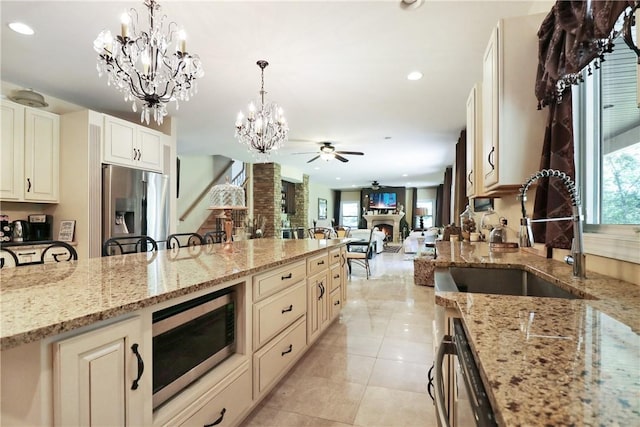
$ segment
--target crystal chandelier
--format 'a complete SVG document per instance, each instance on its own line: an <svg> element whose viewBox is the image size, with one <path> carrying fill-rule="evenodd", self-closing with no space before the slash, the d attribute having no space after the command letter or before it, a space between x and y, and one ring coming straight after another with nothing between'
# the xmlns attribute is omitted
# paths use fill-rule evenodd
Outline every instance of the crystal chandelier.
<svg viewBox="0 0 640 427"><path fill-rule="evenodd" d="M148 124L151 113L156 123L161 124L167 113L166 104L171 101L176 101L176 110L179 106L178 101L187 101L197 92L196 79L204 75L198 55L192 55L187 52L184 30L179 31L175 22L168 23L165 31L166 14L157 20L156 14L161 8L156 0L143 0L149 12L149 28L146 32L138 27L138 14L134 8L121 16L121 34L114 38L109 30L103 30L94 41L94 48L99 54L97 68L99 75L107 74L109 87L112 83L118 90L124 93L124 100L132 103L133 112L137 112L136 102L140 102L142 107L141 120ZM175 51L171 51L171 45L175 42Z"/></svg>
<svg viewBox="0 0 640 427"><path fill-rule="evenodd" d="M265 161L271 152L280 148L286 140L289 129L285 118L283 114L283 110L274 103L265 103L264 97L265 93L264 86L264 69L268 66L268 62L260 59L257 63L261 70L260 108L257 112L254 103L250 103L246 119L242 112L239 113L235 124L236 129L235 136L242 143L247 145L249 150Z"/></svg>

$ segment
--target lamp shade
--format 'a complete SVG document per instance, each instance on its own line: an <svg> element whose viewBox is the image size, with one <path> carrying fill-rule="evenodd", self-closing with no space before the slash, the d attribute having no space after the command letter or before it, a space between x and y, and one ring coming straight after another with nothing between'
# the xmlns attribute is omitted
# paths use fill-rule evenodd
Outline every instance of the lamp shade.
<svg viewBox="0 0 640 427"><path fill-rule="evenodd" d="M418 216L424 216L428 214L427 208L421 207L417 207L415 210L415 215Z"/></svg>
<svg viewBox="0 0 640 427"><path fill-rule="evenodd" d="M244 188L228 183L213 186L209 194L210 204L209 209L230 209L237 210L246 209L245 196Z"/></svg>

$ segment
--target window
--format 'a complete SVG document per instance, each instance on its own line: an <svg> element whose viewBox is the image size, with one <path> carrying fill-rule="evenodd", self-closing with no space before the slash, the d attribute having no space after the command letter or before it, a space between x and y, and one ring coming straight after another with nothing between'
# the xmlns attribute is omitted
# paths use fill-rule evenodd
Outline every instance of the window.
<svg viewBox="0 0 640 427"><path fill-rule="evenodd" d="M614 41L615 47L612 53L605 54L605 61L600 63L600 69L591 66L592 75L584 71L584 83L573 87L574 137L576 144L576 165L584 216L585 232L609 236L612 245L620 245L616 242L638 240L638 226L640 222L640 119L637 56L620 37ZM586 252L640 263L636 250L627 248L619 251L600 247L588 247L589 236L585 234ZM594 246L603 246L599 240Z"/></svg>
<svg viewBox="0 0 640 427"><path fill-rule="evenodd" d="M357 229L358 227L358 222L359 202L341 202L341 212L342 218L341 225L346 226Z"/></svg>
<svg viewBox="0 0 640 427"><path fill-rule="evenodd" d="M427 215L422 216L423 224L425 229L433 227L434 201L432 200L418 200L416 203L416 208L426 208ZM420 227L420 216L414 215L413 228L418 230Z"/></svg>

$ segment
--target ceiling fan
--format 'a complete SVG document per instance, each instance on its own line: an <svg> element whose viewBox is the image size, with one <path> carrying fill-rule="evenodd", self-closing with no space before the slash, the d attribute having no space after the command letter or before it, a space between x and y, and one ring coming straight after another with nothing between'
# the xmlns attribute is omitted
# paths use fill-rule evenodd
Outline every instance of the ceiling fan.
<svg viewBox="0 0 640 427"><path fill-rule="evenodd" d="M373 180L371 184L371 189L374 190L378 190L384 186L380 184L377 180Z"/></svg>
<svg viewBox="0 0 640 427"><path fill-rule="evenodd" d="M306 162L311 163L319 158L328 161L334 158L342 162L348 162L349 160L342 155L365 155L361 152L349 151L336 151L334 146L329 142L323 142L320 147L320 151L318 155ZM308 153L295 153L298 154L310 154Z"/></svg>

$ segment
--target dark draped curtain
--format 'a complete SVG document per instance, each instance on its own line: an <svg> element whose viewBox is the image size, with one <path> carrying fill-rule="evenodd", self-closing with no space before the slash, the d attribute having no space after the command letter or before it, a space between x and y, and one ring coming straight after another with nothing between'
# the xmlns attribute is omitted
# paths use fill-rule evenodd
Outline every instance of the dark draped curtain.
<svg viewBox="0 0 640 427"><path fill-rule="evenodd" d="M466 195L466 179L467 175L466 164L466 155L467 151L466 142L466 130L462 130L456 146L456 171L454 183L455 190L454 193L455 197L454 202L454 222L465 209L469 202L469 201Z"/></svg>
<svg viewBox="0 0 640 427"><path fill-rule="evenodd" d="M622 1L604 0L591 2L591 10L587 11L587 1L558 1L552 8L538 30L539 46L538 57L539 61L535 89L539 107L550 106L540 166L541 169L559 169L575 179L574 150L572 119L571 94L571 83L578 83L580 79L578 73L595 59L604 60L604 54L611 51L610 34L618 17L629 6L637 7L638 1ZM546 178L539 180L536 193L533 218L545 218L571 216L570 199L560 180ZM533 233L537 242L545 243L547 247L570 249L573 233L571 221L563 222L533 223Z"/></svg>
<svg viewBox="0 0 640 427"><path fill-rule="evenodd" d="M444 185L440 184L437 188L436 195L436 205L434 223L435 226L440 227L448 224L443 224L443 201Z"/></svg>
<svg viewBox="0 0 640 427"><path fill-rule="evenodd" d="M410 221L410 228L412 229L416 228L414 223L414 219L416 215L417 202L418 202L417 188L413 188L412 193L412 204L410 212L411 212L411 219L406 221Z"/></svg>
<svg viewBox="0 0 640 427"><path fill-rule="evenodd" d="M335 227L339 226L337 225L342 225L340 218L341 202L341 191L334 191L334 210L333 214L334 224L331 224Z"/></svg>

